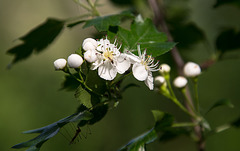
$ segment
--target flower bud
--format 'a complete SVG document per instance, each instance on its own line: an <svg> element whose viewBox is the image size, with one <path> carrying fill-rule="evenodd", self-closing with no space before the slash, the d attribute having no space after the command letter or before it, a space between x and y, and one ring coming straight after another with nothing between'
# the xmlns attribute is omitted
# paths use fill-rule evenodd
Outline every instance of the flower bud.
<svg viewBox="0 0 240 151"><path fill-rule="evenodd" d="M54 66L56 70L60 70L65 68L67 61L65 59L61 58L54 61Z"/></svg>
<svg viewBox="0 0 240 151"><path fill-rule="evenodd" d="M83 42L82 46L84 50L87 50L85 51L90 50L95 50L96 49L98 45L96 40L92 38L86 38Z"/></svg>
<svg viewBox="0 0 240 151"><path fill-rule="evenodd" d="M159 76L155 77L155 82L154 80L155 85L159 86L165 83L166 83L165 78L162 76Z"/></svg>
<svg viewBox="0 0 240 151"><path fill-rule="evenodd" d="M81 56L77 54L71 54L68 58L68 63L69 67L74 68L79 68L83 62L83 60Z"/></svg>
<svg viewBox="0 0 240 151"><path fill-rule="evenodd" d="M186 86L187 82L187 79L185 77L179 76L176 78L175 79L173 82L174 86L178 88L182 88Z"/></svg>
<svg viewBox="0 0 240 151"><path fill-rule="evenodd" d="M169 73L171 69L171 67L167 64L161 64L160 67L161 67L159 71L160 73L164 74L165 73Z"/></svg>
<svg viewBox="0 0 240 151"><path fill-rule="evenodd" d="M186 63L183 70L186 77L195 77L199 75L200 75L201 71L201 69L199 65L193 62L189 62L187 63Z"/></svg>
<svg viewBox="0 0 240 151"><path fill-rule="evenodd" d="M91 63L96 61L97 59L97 52L94 50L87 50L84 54L84 59L89 62Z"/></svg>

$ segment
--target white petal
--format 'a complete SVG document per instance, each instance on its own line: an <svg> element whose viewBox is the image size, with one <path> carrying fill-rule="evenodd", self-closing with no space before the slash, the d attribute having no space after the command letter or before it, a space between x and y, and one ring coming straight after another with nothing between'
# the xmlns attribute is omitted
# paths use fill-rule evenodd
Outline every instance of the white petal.
<svg viewBox="0 0 240 151"><path fill-rule="evenodd" d="M97 58L99 59L97 60L92 64L91 69L92 70L96 70L99 66L103 64L103 60L101 58Z"/></svg>
<svg viewBox="0 0 240 151"><path fill-rule="evenodd" d="M153 90L154 87L152 74L153 73L149 72L147 79L144 81L147 86L148 86L150 90Z"/></svg>
<svg viewBox="0 0 240 151"><path fill-rule="evenodd" d="M84 55L84 59L91 63L96 61L98 59L97 56L97 52L94 50L89 50L85 52Z"/></svg>
<svg viewBox="0 0 240 151"><path fill-rule="evenodd" d="M131 65L130 61L127 57L126 55L122 54L118 57L117 56L116 62L116 66L118 73L122 74L129 69L130 65Z"/></svg>
<svg viewBox="0 0 240 151"><path fill-rule="evenodd" d="M116 77L117 73L117 69L113 66L112 65L110 61L105 61L100 67L99 65L98 72L99 76L102 78L106 80L112 80Z"/></svg>
<svg viewBox="0 0 240 151"><path fill-rule="evenodd" d="M136 63L134 64L132 69L134 77L138 80L141 81L147 80L146 79L148 76L148 72L145 68L145 66L139 63Z"/></svg>

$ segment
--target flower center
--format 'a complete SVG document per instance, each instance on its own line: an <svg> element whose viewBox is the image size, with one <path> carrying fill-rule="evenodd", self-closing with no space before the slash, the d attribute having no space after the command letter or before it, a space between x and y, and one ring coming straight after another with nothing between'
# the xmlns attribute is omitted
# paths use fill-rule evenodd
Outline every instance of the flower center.
<svg viewBox="0 0 240 151"><path fill-rule="evenodd" d="M111 61L113 60L113 53L114 52L110 51L107 50L103 52L103 56L106 61L107 59Z"/></svg>

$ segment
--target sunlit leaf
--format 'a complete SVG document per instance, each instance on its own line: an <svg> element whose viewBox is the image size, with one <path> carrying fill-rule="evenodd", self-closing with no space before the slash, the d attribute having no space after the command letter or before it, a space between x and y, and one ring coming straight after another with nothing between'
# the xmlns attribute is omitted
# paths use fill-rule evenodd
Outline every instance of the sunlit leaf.
<svg viewBox="0 0 240 151"><path fill-rule="evenodd" d="M155 57L159 56L167 52L172 49L175 45L175 43L171 42L166 42L167 38L165 34L161 32L158 32L154 25L150 19L146 19L145 21L141 22L136 22L136 21L131 25L131 29L130 31L120 27L118 32L117 33L117 38L122 44L123 49L129 50L132 51L136 51L138 43L139 44L141 45L141 50L147 49L147 53L153 55L151 56ZM109 35L113 36L113 34L109 32Z"/></svg>
<svg viewBox="0 0 240 151"><path fill-rule="evenodd" d="M80 103L81 104L85 105L87 108L91 108L92 107L91 100L91 94L87 91L80 85L79 86L76 91L75 93L75 97Z"/></svg>
<svg viewBox="0 0 240 151"><path fill-rule="evenodd" d="M228 29L224 31L217 37L216 44L217 49L221 51L222 52L230 51L231 50L235 50L240 48L240 42L239 44L240 38L240 31L237 31L233 29Z"/></svg>
<svg viewBox="0 0 240 151"><path fill-rule="evenodd" d="M213 109L220 106L226 106L232 108L235 106L231 103L231 101L227 99L222 99L217 101L208 109L208 112L207 110L206 114L212 110Z"/></svg>
<svg viewBox="0 0 240 151"><path fill-rule="evenodd" d="M126 145L121 148L120 151L138 151L144 148L145 145L150 143L157 139L157 137L158 137L156 132L154 128L150 130L138 137L132 140Z"/></svg>
<svg viewBox="0 0 240 151"><path fill-rule="evenodd" d="M125 11L119 14L106 16L98 17L97 17L91 20L86 21L86 22L83 27L84 28L91 27L89 26L94 26L99 32L106 31L108 30L109 26L115 26L120 24L122 19L125 17L132 18L134 17L130 11Z"/></svg>
<svg viewBox="0 0 240 151"><path fill-rule="evenodd" d="M94 117L93 116L89 111L85 111L81 112L78 112L71 115L56 122L41 128L36 129L23 132L26 134L35 133L40 133L38 136L28 141L14 145L12 148L17 149L29 147L28 150L31 151L38 151L43 144L45 142L49 139L56 135L63 126L71 122L75 122L83 120L89 120Z"/></svg>
<svg viewBox="0 0 240 151"><path fill-rule="evenodd" d="M214 6L215 8L226 4L230 4L234 6L240 7L240 1L238 0L217 0Z"/></svg>
<svg viewBox="0 0 240 151"><path fill-rule="evenodd" d="M14 55L14 60L13 58L12 64L14 64L21 60L28 58L33 52L39 53L40 52L44 49L51 43L53 42L53 41L59 34L62 30L64 26L64 21L59 20L51 18L49 18L46 22L37 27L31 31L26 35L20 38L18 38L24 42L12 48L7 51L8 54Z"/></svg>

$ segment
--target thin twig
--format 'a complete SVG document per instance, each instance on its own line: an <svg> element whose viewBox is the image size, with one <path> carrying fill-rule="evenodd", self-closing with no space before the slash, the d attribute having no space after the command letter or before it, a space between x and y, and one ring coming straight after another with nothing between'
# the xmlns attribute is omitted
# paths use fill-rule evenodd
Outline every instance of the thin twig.
<svg viewBox="0 0 240 151"><path fill-rule="evenodd" d="M164 13L160 10L162 10L158 4L156 0L148 0L148 2L154 14L154 23L156 27L160 26L162 31L167 35L168 39L168 41L172 42L174 41L172 36L169 30L164 18ZM178 47L174 47L171 52L171 54L174 60L177 67L178 73L181 75L183 75L183 71L182 71L184 64L184 62L177 48ZM198 125L194 127L194 131L198 138L198 151L204 151L205 149L205 143L204 139L202 135L202 129L200 125ZM188 87L186 87L186 96L190 102L192 105L193 103L190 93L190 92ZM191 114L193 112L190 106L186 104L187 108ZM196 119L192 118L193 123L197 122L196 121Z"/></svg>

